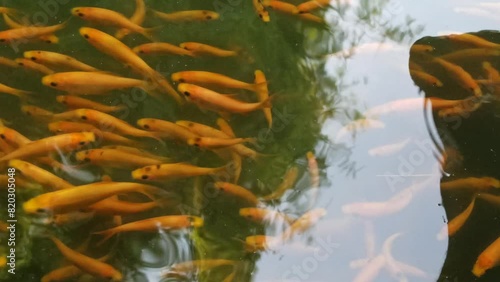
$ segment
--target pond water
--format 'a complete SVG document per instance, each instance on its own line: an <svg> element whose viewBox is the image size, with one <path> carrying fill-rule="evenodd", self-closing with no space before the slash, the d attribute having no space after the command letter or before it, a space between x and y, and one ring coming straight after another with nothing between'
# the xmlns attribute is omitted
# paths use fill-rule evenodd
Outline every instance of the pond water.
<svg viewBox="0 0 500 282"><path fill-rule="evenodd" d="M148 210L120 216L89 214L80 220L73 213L69 223L56 225L50 209L30 215L22 203L54 190L54 183L16 171L15 275L9 272L9 230L0 234L0 253L8 261L1 266L1 281L40 281L45 274L71 263L50 239L52 235L83 255L94 258L106 256L107 262L123 274L123 281L452 281L500 281L500 267L493 268L477 278L472 271L480 254L500 236L500 209L497 152L499 144L498 100L500 77L490 78L485 62L498 73L500 60L500 36L495 28L500 22L500 2L454 1L336 0L312 13L324 19L325 24L309 21L269 8L270 22L260 20L251 1L235 0L197 1L144 1L147 11L143 26L152 28L145 35L132 33L121 41L132 48L149 42L149 32L155 41L179 45L184 42L199 42L235 52L234 56L140 54L149 67L170 80L172 74L181 71L209 71L253 84L255 70L262 70L268 83L256 84L259 90L267 84L271 98L273 123L270 128L262 110L233 115L189 102L180 105L167 95L131 88L80 97L121 108L111 114L135 127L139 119L152 118L173 122L184 120L219 128L218 118L224 118L238 137L254 137L248 145L258 153L257 158L239 157L232 151L204 149L162 136L162 141L128 135L134 146L177 163L222 169L206 175L153 181L132 177L131 171L144 166L119 167L139 155L102 165L82 163L73 149L57 148L50 153L18 158L35 164L76 186L107 180L150 184L167 191L170 201ZM148 79L132 63L113 58L123 51L117 43L115 53L98 50L81 35L78 28L86 26L112 34L118 29L71 16L71 8L83 6L107 8L131 17L139 0L73 0L27 1L1 0L0 5L23 12L6 14L27 24L56 25L69 19L65 27L55 32L59 43L13 41L0 46L0 58L22 58L25 51L44 50L68 55L102 71L79 88L62 91L41 83L44 74L20 66L12 67L0 61L0 84L32 92L27 100L0 92L0 117L5 127L17 130L32 141L53 136L47 123L58 121L53 114L67 112L68 107L56 101L58 95L87 91L99 83L98 75L114 75L139 79ZM117 225L167 215L189 215L203 218L203 226L188 228L157 228L147 231L123 232L100 244L103 236L95 233ZM203 9L217 12L220 18L201 21L165 22L153 13ZM259 101L252 91L222 87L209 88L246 102ZM469 33L492 43L491 47L460 41L447 35ZM243 215L255 206L273 212L258 224ZM235 182L252 195L213 188L215 182ZM84 271L62 281L110 281ZM8 221L8 190L4 188L1 197L0 224ZM254 250L244 241L266 234L264 250ZM119 193L120 200L145 203L152 201L142 195ZM203 262L195 271L179 272L179 264L194 260ZM0 172L6 180L12 163L0 157ZM474 48L482 50L453 58L435 58ZM77 151L118 144L98 141ZM41 162L40 156L51 155L60 166ZM25 105L38 107L51 112L38 115ZM241 174L236 182L234 168L241 163ZM9 29L3 18L0 30ZM441 106L453 100L464 103ZM55 66L56 72L72 70ZM302 1L290 0L296 6Z"/></svg>

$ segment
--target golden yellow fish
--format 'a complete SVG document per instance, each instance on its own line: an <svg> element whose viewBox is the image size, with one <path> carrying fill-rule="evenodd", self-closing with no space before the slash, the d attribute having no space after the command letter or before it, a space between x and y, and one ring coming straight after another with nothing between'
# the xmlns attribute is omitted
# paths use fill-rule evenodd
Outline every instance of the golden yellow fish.
<svg viewBox="0 0 500 282"><path fill-rule="evenodd" d="M90 149L92 150L81 151L76 153L75 157L77 161L82 162L88 162L94 165L100 166L102 167L130 169L151 165L155 165L164 163L170 161L169 159L165 158L157 159L159 158L151 158L143 156L140 156L122 151L113 149Z"/></svg>
<svg viewBox="0 0 500 282"><path fill-rule="evenodd" d="M198 137L198 135L190 131L184 127L168 121L164 120L148 118L144 118L137 121L137 125L142 128L149 131L157 132L159 137L160 136L163 138L175 139L179 140L186 143L189 139Z"/></svg>
<svg viewBox="0 0 500 282"><path fill-rule="evenodd" d="M238 198L248 203L253 206L257 206L259 202L258 198L248 189L241 186L226 182L221 182L219 181L214 183L214 187L218 190L224 193Z"/></svg>
<svg viewBox="0 0 500 282"><path fill-rule="evenodd" d="M221 170L225 169L225 166L221 167L212 168L204 167L200 167L184 163L174 163L170 164L165 164L148 166L141 168L132 171L132 178L138 180L162 180L174 178L186 177L190 177L215 174Z"/></svg>
<svg viewBox="0 0 500 282"><path fill-rule="evenodd" d="M264 73L260 70L256 70L254 74L255 74L255 78L254 82L257 87L257 93L256 91L259 101L261 102L265 101L269 99L269 93L267 84L267 80ZM272 113L271 108L262 108L263 111L269 127L270 129L272 126Z"/></svg>
<svg viewBox="0 0 500 282"><path fill-rule="evenodd" d="M56 97L57 102L66 105L68 108L73 109L86 108L96 110L101 112L108 113L120 111L126 109L126 105L110 106L106 105L96 102L83 98L75 96L67 95L60 95Z"/></svg>
<svg viewBox="0 0 500 282"><path fill-rule="evenodd" d="M264 0L262 1L261 1L265 8L266 7L272 8L272 9L286 14L295 15L299 13L298 7L294 5L289 3L275 0Z"/></svg>
<svg viewBox="0 0 500 282"><path fill-rule="evenodd" d="M220 18L219 14L213 11L205 10L196 10L182 11L169 13L165 13L153 10L153 14L159 18L166 21L171 22L178 22L201 21L207 21L216 20Z"/></svg>
<svg viewBox="0 0 500 282"><path fill-rule="evenodd" d="M99 71L95 68L67 55L54 52L45 51L37 50L32 51L27 51L23 53L24 57L31 60L42 64L51 66L67 68L73 70L92 72Z"/></svg>
<svg viewBox="0 0 500 282"><path fill-rule="evenodd" d="M73 187L72 184L57 176L45 170L30 163L23 161L14 159L14 160L9 161L9 167L13 167L20 173L26 177L42 185L42 186L51 190L59 190Z"/></svg>
<svg viewBox="0 0 500 282"><path fill-rule="evenodd" d="M153 54L157 55L170 54L179 55L194 56L192 52L178 46L174 45L164 42L155 42L153 43L148 43L137 46L132 49L135 53L140 54Z"/></svg>
<svg viewBox="0 0 500 282"><path fill-rule="evenodd" d="M72 133L53 136L33 141L6 155L0 158L0 162L15 159L21 159L50 154L50 153L59 151L64 152L69 152L78 149L95 141L95 137L94 133L85 132L81 133Z"/></svg>
<svg viewBox="0 0 500 282"><path fill-rule="evenodd" d="M210 85L227 88L244 89L255 92L260 89L260 85L256 83L254 84L243 82L221 74L211 72L203 71L183 71L181 72L173 73L171 77L173 81L178 82L185 83L189 83L199 85ZM263 80L262 84L267 84L267 82Z"/></svg>
<svg viewBox="0 0 500 282"><path fill-rule="evenodd" d="M104 242L116 234L124 232L131 232L135 231L148 232L153 232L158 231L162 229L170 230L171 229L177 229L188 228L192 227L197 228L202 227L204 222L202 218L196 216L182 215L171 215L145 219L121 225L117 227L106 230L99 232L93 234L103 235L104 237L99 244Z"/></svg>
<svg viewBox="0 0 500 282"><path fill-rule="evenodd" d="M0 43L20 42L24 42L34 38L51 34L57 31L62 29L66 26L66 22L60 24L49 26L36 26L22 27L5 30L0 32Z"/></svg>
<svg viewBox="0 0 500 282"><path fill-rule="evenodd" d="M331 0L313 0L311 1L303 2L297 6L299 13L311 13L309 12L322 8L326 8L324 7L329 6Z"/></svg>
<svg viewBox="0 0 500 282"><path fill-rule="evenodd" d="M496 266L500 266L500 237L499 237L493 242L480 254L473 267L472 272L477 278L483 276L486 271Z"/></svg>
<svg viewBox="0 0 500 282"><path fill-rule="evenodd" d="M209 55L219 57L230 57L237 56L239 52L229 50L225 50L220 48L205 44L196 42L184 42L179 45L180 47L185 49L191 52L195 55Z"/></svg>
<svg viewBox="0 0 500 282"><path fill-rule="evenodd" d="M260 0L252 0L254 8L260 19L264 22L270 22L270 17L268 12L262 4Z"/></svg>
<svg viewBox="0 0 500 282"><path fill-rule="evenodd" d="M144 2L144 0L135 0L136 8L133 14L130 18L131 22L138 25L142 25L143 22L145 18L146 12L146 6ZM131 31L123 28L116 32L115 36L117 39L121 39L127 35L131 33Z"/></svg>
<svg viewBox="0 0 500 282"><path fill-rule="evenodd" d="M33 93L32 92L18 89L13 88L8 86L1 83L0 84L0 93L10 94L11 95L16 96L22 99L28 99L28 96Z"/></svg>
<svg viewBox="0 0 500 282"><path fill-rule="evenodd" d="M203 137L197 137L195 138L191 138L187 140L188 145L194 146L202 148L215 149L225 148L233 146L238 144L250 142L251 143L255 143L257 139L253 138L225 138Z"/></svg>

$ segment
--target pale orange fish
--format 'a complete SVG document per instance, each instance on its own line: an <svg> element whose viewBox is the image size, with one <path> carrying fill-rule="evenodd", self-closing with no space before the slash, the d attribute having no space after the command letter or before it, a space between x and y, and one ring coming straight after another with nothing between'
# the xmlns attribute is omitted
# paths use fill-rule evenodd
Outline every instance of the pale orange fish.
<svg viewBox="0 0 500 282"><path fill-rule="evenodd" d="M313 226L322 218L328 213L324 208L316 208L305 213L299 218L292 223L284 232L281 236L284 241L290 239L294 236L301 233L305 232Z"/></svg>
<svg viewBox="0 0 500 282"><path fill-rule="evenodd" d="M9 66L7 67L15 68L19 67L18 63L15 61L11 59L5 57L1 57L0 55L0 65Z"/></svg>
<svg viewBox="0 0 500 282"><path fill-rule="evenodd" d="M466 209L454 218L447 223L449 224L444 225L440 232L438 233L437 238L439 240L443 240L454 235L461 229L468 219L473 211L476 199L476 196L474 196L471 202Z"/></svg>
<svg viewBox="0 0 500 282"><path fill-rule="evenodd" d="M32 92L13 88L8 86L1 83L0 84L0 93L10 94L11 95L16 96L22 99L27 99L30 94L32 94Z"/></svg>
<svg viewBox="0 0 500 282"><path fill-rule="evenodd" d="M52 190L59 190L73 187L72 184L57 176L45 170L30 163L23 161L14 159L9 161L9 166L14 168L26 177L40 184L45 188Z"/></svg>
<svg viewBox="0 0 500 282"><path fill-rule="evenodd" d="M470 49L466 49L453 52L440 56L441 59L452 62L457 62L470 61L474 62L478 60L482 60L487 59L496 58L500 56L500 49L482 48L474 48Z"/></svg>
<svg viewBox="0 0 500 282"><path fill-rule="evenodd" d="M115 195L132 192L138 192L150 196L151 194L162 195L167 193L154 186L136 183L126 182L113 182L107 181L78 186L68 189L59 190L42 194L30 199L23 204L24 211L29 214L42 213L47 213L60 214L80 210L100 201Z"/></svg>
<svg viewBox="0 0 500 282"><path fill-rule="evenodd" d="M186 128L192 132L200 136L212 137L221 138L229 138L232 137L223 132L219 130L209 126L202 124L184 120L180 120L175 123ZM253 150L241 144L233 146L234 150L239 154L243 156L249 157L253 159L257 159L260 155L260 154Z"/></svg>
<svg viewBox="0 0 500 282"><path fill-rule="evenodd" d="M222 112L237 113L243 114L262 109L263 108L271 108L271 99L256 103L247 103L225 96L209 89L191 84L182 83L178 85L178 90L188 99L201 106Z"/></svg>
<svg viewBox="0 0 500 282"><path fill-rule="evenodd" d="M135 53L140 54L153 54L157 55L170 54L179 55L194 56L192 52L178 46L174 45L164 42L155 42L153 43L148 43L137 46L132 49Z"/></svg>
<svg viewBox="0 0 500 282"><path fill-rule="evenodd" d="M74 265L68 265L56 269L46 274L41 278L41 282L47 282L66 281L78 276L79 276L85 273L81 270L81 269ZM104 256L98 259L98 260L103 262L109 259L109 255Z"/></svg>
<svg viewBox="0 0 500 282"><path fill-rule="evenodd" d="M221 167L212 168L204 167L200 167L189 164L183 163L174 163L170 164L153 165L140 168L132 171L132 178L138 180L148 180L157 181L171 179L173 178L190 177L215 174L221 170L225 169L225 166Z"/></svg>
<svg viewBox="0 0 500 282"><path fill-rule="evenodd" d="M126 109L126 107L124 104L116 106L109 106L83 98L75 96L67 95L60 95L56 97L57 102L66 105L68 108L73 109L86 108L96 110L101 112L108 113L120 111Z"/></svg>
<svg viewBox="0 0 500 282"><path fill-rule="evenodd" d="M216 47L201 43L195 42L184 42L179 45L180 47L192 52L195 55L209 55L219 57L230 57L237 56L239 52L228 50L226 50Z"/></svg>
<svg viewBox="0 0 500 282"><path fill-rule="evenodd" d="M257 93L256 91L259 101L261 102L265 101L269 99L269 93L267 84L267 80L264 73L260 70L256 70L254 74L255 74L255 78L254 82L257 87ZM271 108L262 108L263 111L269 127L270 129L272 126L272 113Z"/></svg>
<svg viewBox="0 0 500 282"><path fill-rule="evenodd" d="M156 119L148 118L144 118L137 121L137 125L145 130L157 132L159 137L166 138L176 139L185 142L190 139L198 137L198 135L194 133L182 126L165 120Z"/></svg>
<svg viewBox="0 0 500 282"><path fill-rule="evenodd" d="M271 250L275 248L280 244L280 240L276 237L265 235L251 235L253 236L248 236L246 237L244 243L246 253L247 252L253 253L263 251Z"/></svg>
<svg viewBox="0 0 500 282"><path fill-rule="evenodd" d="M154 15L163 20L170 22L180 22L203 21L208 21L215 20L219 19L220 15L214 11L204 10L192 10L175 12L169 13L165 13L153 10Z"/></svg>
<svg viewBox="0 0 500 282"><path fill-rule="evenodd" d="M133 140L111 132L102 131L93 125L85 123L64 121L60 121L58 122L53 122L48 125L50 131L56 134L68 133L79 132L93 132L96 136L96 140L106 142L106 143L117 144L139 147L144 146L136 140ZM57 120L59 118L53 118Z"/></svg>
<svg viewBox="0 0 500 282"><path fill-rule="evenodd" d="M8 143L17 147L19 147L31 142L33 142L32 141L17 131L13 129L9 128L5 126L0 126L0 138L8 142Z"/></svg>
<svg viewBox="0 0 500 282"><path fill-rule="evenodd" d="M315 155L311 152L307 152L306 156L308 161L308 168L310 179L311 188L318 188L320 183L319 169L318 166Z"/></svg>
<svg viewBox="0 0 500 282"><path fill-rule="evenodd" d="M485 193L479 193L478 195L477 193L477 198L479 198L499 207L500 207L500 196L496 196L491 194Z"/></svg>
<svg viewBox="0 0 500 282"><path fill-rule="evenodd" d="M94 133L84 132L82 133L72 133L53 136L33 141L6 155L0 158L0 162L15 159L21 159L50 154L50 153L60 151L69 152L77 149L96 141Z"/></svg>
<svg viewBox="0 0 500 282"><path fill-rule="evenodd" d="M191 138L187 140L187 144L192 146L201 147L199 148L217 149L230 147L238 144L250 142L251 143L255 143L257 139L253 138L226 138L204 137L197 137L195 138Z"/></svg>
<svg viewBox="0 0 500 282"><path fill-rule="evenodd" d="M49 26L32 26L15 28L2 31L0 31L0 43L21 42L25 42L31 39L40 37L41 36L49 35L57 31L62 29L66 26L66 22L60 24Z"/></svg>
<svg viewBox="0 0 500 282"><path fill-rule="evenodd" d="M216 122L219 127L221 131L228 135L229 137L233 138L237 137L236 136L233 130L227 121L221 118L218 118Z"/></svg>
<svg viewBox="0 0 500 282"><path fill-rule="evenodd" d="M14 28L21 28L25 27L34 26L28 21L26 21L22 24L15 21L6 14L4 14L3 17L5 22L9 27ZM55 44L59 42L59 38L53 34L48 34L36 37L36 39L50 44ZM24 40L30 41L35 38L31 38L30 39L26 39Z"/></svg>
<svg viewBox="0 0 500 282"><path fill-rule="evenodd" d="M476 96L482 96L482 92L480 87L471 75L467 72L461 67L457 65L451 63L440 58L434 58L433 61L437 63L447 70L448 74L461 86L468 91L469 91Z"/></svg>
<svg viewBox="0 0 500 282"><path fill-rule="evenodd" d="M424 44L413 44L410 49L410 54L431 53L436 49L433 46Z"/></svg>
<svg viewBox="0 0 500 282"><path fill-rule="evenodd" d="M254 8L260 19L264 22L270 22L270 17L268 12L262 4L260 0L252 0Z"/></svg>
<svg viewBox="0 0 500 282"><path fill-rule="evenodd" d="M259 202L258 198L248 189L238 185L226 182L221 182L219 181L214 183L214 187L218 190L224 193L238 198L248 203L252 206L257 206Z"/></svg>
<svg viewBox="0 0 500 282"><path fill-rule="evenodd" d="M40 185L32 182L19 175L20 176L16 176L16 188L29 189L41 189ZM0 175L0 188L7 189L8 187L8 181L10 177L7 175Z"/></svg>
<svg viewBox="0 0 500 282"><path fill-rule="evenodd" d="M263 197L261 199L265 201L277 200L283 196L285 192L293 187L298 177L298 169L296 166L292 166L292 167L288 169L283 177L282 181L276 190L270 194Z"/></svg>
<svg viewBox="0 0 500 282"><path fill-rule="evenodd" d="M136 8L133 14L130 18L131 22L140 26L144 21L146 14L146 6L144 2L144 0L135 0ZM117 39L121 39L127 35L131 33L131 31L127 29L120 29L120 30L116 32L115 36Z"/></svg>
<svg viewBox="0 0 500 282"><path fill-rule="evenodd" d="M137 147L133 147L120 145L109 145L101 148L102 149L108 149L121 151L126 153L131 154L138 156L150 158L160 160L166 162L170 160L169 158L161 156L159 156L156 154L154 154L142 149L138 149Z"/></svg>
<svg viewBox="0 0 500 282"><path fill-rule="evenodd" d="M158 158L151 158L143 156L140 156L122 151L113 149L90 149L92 150L81 151L76 153L75 157L77 161L82 162L87 162L99 166L108 168L115 168L132 169L145 166L152 165L158 165L170 161L169 159L163 157L160 161Z"/></svg>
<svg viewBox="0 0 500 282"><path fill-rule="evenodd" d="M112 10L102 8L94 7L76 7L71 9L71 12L73 15L90 22L102 25L111 26L119 28L124 28L130 31L142 34L148 39L152 39L151 33L151 29L144 28L130 20L122 14Z"/></svg>
<svg viewBox="0 0 500 282"><path fill-rule="evenodd" d="M54 71L47 67L43 65L32 61L28 59L22 58L19 58L15 59L15 61L20 66L26 69L47 75L55 73L54 72Z"/></svg>
<svg viewBox="0 0 500 282"><path fill-rule="evenodd" d="M55 114L52 112L39 107L31 105L22 105L21 108L21 112L36 119L36 121L47 122L51 120Z"/></svg>
<svg viewBox="0 0 500 282"><path fill-rule="evenodd" d="M416 81L418 85L421 85L435 87L442 87L443 83L437 78L425 72L421 71L414 70L410 70L410 74L412 78Z"/></svg>
<svg viewBox="0 0 500 282"><path fill-rule="evenodd" d="M171 96L179 103L183 103L179 95L167 80L159 73L153 69L126 45L114 37L96 29L85 27L81 27L79 32L90 44L100 51L129 66L132 70L153 82L157 88Z"/></svg>
<svg viewBox="0 0 500 282"><path fill-rule="evenodd" d="M76 266L83 271L98 277L104 278L113 281L122 281L123 277L120 272L110 265L96 259L91 258L73 250L68 247L58 239L52 236L51 235L51 239L65 258L71 263Z"/></svg>
<svg viewBox="0 0 500 282"><path fill-rule="evenodd" d="M193 227L196 228L202 227L204 223L202 218L196 216L182 215L171 215L145 219L121 225L117 227L106 230L99 232L93 233L96 234L103 235L104 237L100 243L104 242L116 234L124 232L132 232L136 231L147 232L156 232L162 229L167 230L187 228Z"/></svg>
<svg viewBox="0 0 500 282"><path fill-rule="evenodd" d="M449 181L441 182L441 191L446 192L446 191L463 190L469 190L478 192L481 191L486 191L500 188L500 181L494 178L490 177L483 177L479 178L475 177L469 177Z"/></svg>
<svg viewBox="0 0 500 282"><path fill-rule="evenodd" d="M310 1L304 2L297 6L299 13L308 13L315 10L329 6L331 0L314 0Z"/></svg>
<svg viewBox="0 0 500 282"><path fill-rule="evenodd" d="M289 224L293 223L293 219L282 213L274 210L261 208L241 208L239 211L239 215L248 219L256 223L263 224L271 224L276 221L283 221Z"/></svg>
<svg viewBox="0 0 500 282"><path fill-rule="evenodd" d="M124 201L119 200L116 195L111 197L103 200L89 206L83 210L94 213L100 215L120 215L135 214L147 211L157 207L162 207L171 202L171 200L166 199L140 203Z"/></svg>
<svg viewBox="0 0 500 282"><path fill-rule="evenodd" d="M262 1L261 1L265 8L266 7L272 8L272 9L286 14L295 15L299 13L298 7L294 5L289 3L275 0L264 0Z"/></svg>
<svg viewBox="0 0 500 282"><path fill-rule="evenodd" d="M108 131L120 133L126 135L134 136L139 137L146 137L151 138L157 140L161 143L164 143L155 133L146 131L136 128L124 121L108 114L100 112L95 110L89 109L78 109L56 115L54 118L69 120L79 120L84 122L89 123L95 126L99 126L99 129L103 131Z"/></svg>
<svg viewBox="0 0 500 282"><path fill-rule="evenodd" d="M243 82L221 74L211 72L203 71L183 71L181 72L173 73L171 77L173 81L183 83L189 83L199 85L210 85L227 88L244 89L255 92L260 89L260 85L256 83L254 84ZM267 84L264 77L262 84Z"/></svg>
<svg viewBox="0 0 500 282"><path fill-rule="evenodd" d="M451 41L461 43L472 45L479 47L488 48L500 48L500 44L494 43L487 40L481 37L471 34L463 33L465 34L452 34L445 36L445 38Z"/></svg>
<svg viewBox="0 0 500 282"><path fill-rule="evenodd" d="M27 51L23 53L24 57L33 61L46 65L65 68L73 70L85 71L90 72L95 72L99 70L95 68L67 55L54 52L45 51L37 50Z"/></svg>
<svg viewBox="0 0 500 282"><path fill-rule="evenodd" d="M42 83L46 86L73 94L78 95L99 95L108 93L110 91L136 87L142 89L150 94L151 86L146 81L135 79L122 77L114 75L98 72L62 72L42 77Z"/></svg>
<svg viewBox="0 0 500 282"><path fill-rule="evenodd" d="M495 241L490 244L479 256L473 267L472 272L476 277L481 277L488 270L492 268L500 265L500 236Z"/></svg>
<svg viewBox="0 0 500 282"><path fill-rule="evenodd" d="M325 22L326 21L322 18L313 14L309 13L300 13L296 16L299 17L301 19L312 22L320 24L324 24Z"/></svg>
<svg viewBox="0 0 500 282"><path fill-rule="evenodd" d="M409 68L411 72L413 70L418 71L424 71L423 67L412 60L410 60L409 63Z"/></svg>

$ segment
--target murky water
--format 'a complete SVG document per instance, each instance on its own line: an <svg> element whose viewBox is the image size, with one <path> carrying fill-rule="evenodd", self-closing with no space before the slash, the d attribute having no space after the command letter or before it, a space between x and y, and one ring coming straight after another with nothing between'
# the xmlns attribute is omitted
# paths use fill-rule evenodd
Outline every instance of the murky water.
<svg viewBox="0 0 500 282"><path fill-rule="evenodd" d="M452 42L439 36L455 33L472 33L500 44L500 37L494 29L499 23L500 4L494 2L460 1L332 1L329 7L314 13L325 18L327 25L305 22L295 17L270 10L271 21L265 24L257 16L250 1L145 1L148 8L161 11L204 9L220 12L221 19L203 23L165 23L151 16L146 17L145 27L165 26L155 31L155 39L177 45L191 40L239 52L238 56L229 58L142 55L152 68L168 77L177 71L200 70L221 73L243 81L252 82L256 68L265 73L273 100L273 127L269 129L262 111L241 115L231 115L228 120L238 137L255 137L257 141L249 145L262 155L255 160L244 158L239 185L248 189L260 199L259 207L283 213L294 220L309 212L327 213L302 232L289 237L284 236L290 223L280 217L271 217L262 225L240 216L240 208L252 206L236 197L215 191L212 183L229 179L225 173L151 183L177 195L181 203L121 217L125 223L157 216L186 214L204 218L204 227L174 231L122 233L102 245L95 245L102 237L89 234L111 227L114 221L110 216L99 216L60 227L42 225L47 216L26 216L20 204L45 190L19 187L17 191L16 274L10 274L4 265L0 278L4 281L39 281L43 275L65 264L60 252L46 236L50 232L74 250L91 239L84 253L95 258L111 253L108 262L124 274L124 281L223 281L234 274L234 281L494 281L500 280L500 268L489 270L480 278L475 278L471 272L478 255L500 235L498 207L478 195L469 218L452 237L438 235L446 224L469 206L474 194L466 189L441 190L440 183L470 177L499 178L496 152L498 148L496 87L482 86L484 99L479 109L440 116L436 100L426 103L423 98L464 99L474 96L432 58L466 49L471 46ZM128 77L139 78L130 68L95 49L77 32L81 26L90 26L114 34L115 28L92 25L70 16L70 9L76 6L97 6L118 11L128 16L134 12L135 1L62 1L3 1L0 5L25 11L30 21L53 25L70 18L67 27L57 33L59 44L38 43L0 45L0 57L21 58L26 50L46 50L67 54L99 69ZM134 88L89 98L111 105L123 104L127 107L114 115L134 125L140 118L156 118L170 121L189 120L216 127L217 113L188 104L179 107L173 100L159 101ZM56 101L56 96L64 93L41 85L41 73L0 65L0 83L36 93L31 104L58 113L67 110ZM211 152L168 140L165 145L143 138L138 140L152 153L199 166L218 167L227 162ZM1 94L0 119L32 140L51 136L45 121L22 114L18 97ZM105 175L116 181L133 181L128 170L85 165L66 172L40 165L75 185L97 182ZM234 266L223 266L179 276L172 265L194 260L224 259L238 261ZM498 55L454 61L476 79L488 79L481 65L486 61L498 70L500 62ZM409 71L410 60L441 81L442 87L429 86ZM253 235L269 235L266 251L248 252L243 242ZM297 175L282 196L269 201L261 200L278 189L286 174L295 171ZM131 47L150 42L143 35L131 34L122 41ZM246 91L221 88L221 93L237 94L238 100L255 101ZM313 152L318 166L319 184L316 180L307 152ZM409 52L413 44L432 46L431 52ZM7 234L0 234L0 252L7 255ZM102 281L89 275L81 275L67 281ZM78 165L73 155L60 154L58 160ZM498 195L491 187L499 188L493 180L484 191ZM3 203L8 202L6 192L0 197ZM6 220L7 213L2 211L0 219ZM147 201L139 196L130 200ZM0 29L7 29L2 20Z"/></svg>

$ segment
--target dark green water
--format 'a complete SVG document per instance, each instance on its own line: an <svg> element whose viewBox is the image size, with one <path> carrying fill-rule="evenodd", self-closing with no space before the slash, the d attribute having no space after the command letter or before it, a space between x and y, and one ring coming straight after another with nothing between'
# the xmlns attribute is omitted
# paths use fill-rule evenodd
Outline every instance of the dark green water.
<svg viewBox="0 0 500 282"><path fill-rule="evenodd" d="M448 179L475 176L499 177L496 154L499 139L484 137L495 136L495 107L488 104L457 130L452 130L423 109L423 100L412 107L374 116L384 127L341 131L344 126L363 117L367 109L393 101L411 98L434 97L461 99L466 97L451 80L439 91L421 89L415 85L408 71L410 45L424 36L435 36L453 31L466 32L494 29L499 19L474 16L475 1L445 1L438 3L427 1L333 1L330 8L317 13L327 19L327 26L303 22L294 17L271 11L271 22L263 23L255 14L250 0L191 1L145 1L148 7L160 11L199 9L215 10L222 14L221 20L205 23L166 24L151 17L146 18L145 26L165 25L156 34L157 40L177 44L188 41L197 41L229 49L241 50L237 58L162 56L143 56L150 66L168 77L176 71L202 70L220 73L245 81L252 81L255 69L263 70L268 80L270 93L278 97L273 103L274 126L269 132L266 121L261 111L245 115L232 115L229 121L237 136L258 138L254 148L260 153L269 155L256 161L245 159L239 185L248 188L257 196L267 195L278 187L287 169L297 165L299 174L296 184L281 199L266 206L297 218L312 208L326 208L327 214L315 226L293 241L266 252L251 254L245 252L241 240L248 236L261 234L276 235L279 228L272 224L264 226L251 223L238 215L241 203L225 195L211 193L210 187L217 177L192 178L165 182L158 186L180 195L183 204L123 218L124 222L171 214L188 214L202 216L206 222L203 228L176 232L141 233L137 232L122 234L101 247L94 247L99 238L93 235L89 255L98 257L114 251L110 263L124 273L125 281L161 281L160 274L175 263L196 259L224 258L239 261L234 281L352 281L365 269L350 267L350 262L380 254L385 240L394 233L403 233L393 244L392 254L397 261L420 268L426 277L404 274L411 281L498 281L499 269L491 270L483 278L475 280L470 271L479 253L498 236L499 210L480 201L466 225L452 240L437 241L436 236L447 217L453 217L468 205L467 195L441 195L439 187L441 172L435 156L439 151L430 137L436 130L445 131L464 158ZM134 1L0 1L0 6L16 8L31 15L30 20L54 24L70 19L67 27L57 33L60 44L32 43L20 45L18 49L8 45L0 45L0 56L11 58L22 57L22 51L42 49L67 54L98 68L128 77L137 77L133 72L114 59L97 51L80 36L77 29L90 24L70 16L70 8L77 6L97 6L118 11L128 16L134 12ZM2 281L39 281L43 275L60 266L62 257L51 241L38 234L48 229L18 208L16 275L1 271ZM140 118L156 118L170 121L190 120L214 126L218 115L190 104L180 107L170 100L161 102L132 91L116 91L94 100L109 104L124 103L128 109L116 115L133 125ZM36 92L35 105L54 112L66 111L54 98L62 93L43 86L38 73L0 66L0 82L13 87ZM385 201L407 188L427 180L426 189L413 193L409 204L397 212L384 216L360 216L343 212L343 206L355 202ZM51 136L46 124L22 114L18 98L0 94L0 118L32 140ZM171 142L162 147L156 142L142 140L153 153L201 166L213 167L225 164L214 153ZM96 217L90 221L61 228L47 228L74 249L92 233L110 226L110 217ZM80 169L78 175L58 174L74 184L93 182L106 174L116 181L131 181L129 170L105 170L89 166ZM309 150L315 152L320 168L320 186L317 199L310 185L306 155ZM221 281L231 273L231 268L221 267L212 271L186 277L186 281ZM390 156L375 156L367 153L371 149L408 140L404 148ZM368 281L400 281L385 268ZM149 42L144 36L132 34L122 41L131 47ZM43 191L26 191L18 189L17 205ZM432 42L438 52L445 53L457 47ZM244 91L227 91L243 99L252 100ZM100 281L87 274L73 281ZM6 252L6 237L1 237L0 253ZM113 34L114 28L89 25ZM366 238L375 242L372 255L370 244ZM492 63L499 70L498 56ZM162 281L178 281L175 277ZM2 21L0 29L7 29ZM435 69L437 76L445 76Z"/></svg>

